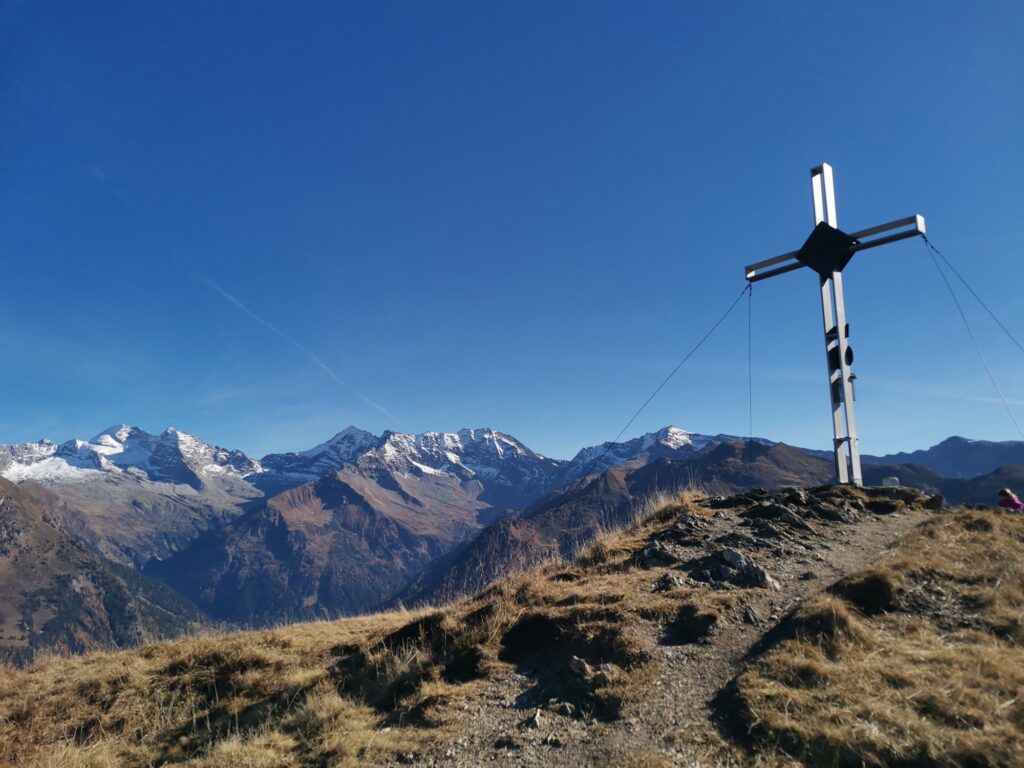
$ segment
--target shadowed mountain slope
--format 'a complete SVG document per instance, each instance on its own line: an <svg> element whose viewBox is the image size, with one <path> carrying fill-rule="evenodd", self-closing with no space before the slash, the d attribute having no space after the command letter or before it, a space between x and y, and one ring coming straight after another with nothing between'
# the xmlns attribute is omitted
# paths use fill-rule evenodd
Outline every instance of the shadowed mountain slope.
<svg viewBox="0 0 1024 768"><path fill-rule="evenodd" d="M131 569L103 559L66 534L47 503L48 494L41 489L27 489L0 478L0 656L16 662L27 661L40 649L76 652L130 645L175 635L202 625L205 619L194 606L167 587L141 575Z"/></svg>
<svg viewBox="0 0 1024 768"><path fill-rule="evenodd" d="M99 554L123 564L139 567L153 558L166 557L186 545L204 532L218 528L241 514L244 505L253 499L246 497L233 497L215 490L198 492L189 486L150 481L129 475L110 474L45 486L66 501L71 512L62 518L62 523L69 533L90 544Z"/></svg>
<svg viewBox="0 0 1024 768"><path fill-rule="evenodd" d="M255 625L301 619L333 617L372 609L403 588L413 574L479 530L490 506L464 491L463 485L450 476L427 474L419 476L393 475L370 477L351 467L282 493L223 528L204 534L188 547L165 560L152 560L144 570L185 594L210 614L222 620Z"/></svg>

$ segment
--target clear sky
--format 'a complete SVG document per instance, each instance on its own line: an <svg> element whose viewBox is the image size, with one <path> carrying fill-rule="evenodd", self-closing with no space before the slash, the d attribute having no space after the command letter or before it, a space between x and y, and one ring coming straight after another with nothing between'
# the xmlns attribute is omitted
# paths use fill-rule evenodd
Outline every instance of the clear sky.
<svg viewBox="0 0 1024 768"><path fill-rule="evenodd" d="M0 442L87 437L115 422L158 431L169 425L253 454L307 448L346 426L417 431L491 425L556 458L610 438L743 287L742 266L799 247L812 227L808 168L825 160L835 167L840 227L854 230L917 212L927 216L930 235L1014 331L1024 337L1024 3L1016 2L666 2L582 0L294 2L61 2L10 0L0 5L0 257L3 261L0 348ZM952 434L991 439L1021 438L1000 405L921 242L912 240L858 255L845 273L863 450L871 454L926 446ZM753 297L754 431L761 436L823 448L831 439L816 277L806 270L757 284ZM702 433L747 433L747 319L745 302L637 420L627 436L671 424ZM969 301L968 312L1005 391L1024 422L1024 358Z"/></svg>

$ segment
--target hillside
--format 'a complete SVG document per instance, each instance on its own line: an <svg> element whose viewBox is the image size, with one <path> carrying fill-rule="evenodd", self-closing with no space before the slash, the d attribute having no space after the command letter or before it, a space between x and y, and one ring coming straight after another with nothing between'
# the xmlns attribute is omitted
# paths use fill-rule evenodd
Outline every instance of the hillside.
<svg viewBox="0 0 1024 768"><path fill-rule="evenodd" d="M136 644L182 633L201 625L205 618L190 604L167 587L142 576L131 569L103 559L70 537L62 528L42 489L31 490L0 479L0 610L0 657L12 661L27 661L42 649L76 652Z"/></svg>
<svg viewBox="0 0 1024 768"><path fill-rule="evenodd" d="M933 500L912 491L823 487L812 491L754 492L720 501L684 497L662 506L623 531L603 536L574 563L553 562L500 581L475 597L442 607L249 632L182 639L125 652L39 662L28 670L4 670L0 679L0 761L29 766L185 764L194 766L447 765L605 764L644 766L703 763L807 764L1010 765L1024 760L1024 708L1016 694L1024 683L1020 616L1024 601L1024 518L993 511L940 512Z"/></svg>
<svg viewBox="0 0 1024 768"><path fill-rule="evenodd" d="M620 527L669 494L695 487L709 493L732 493L751 486L771 488L820 484L830 481L834 471L828 462L786 445L734 441L713 446L700 456L681 461L659 459L647 464L624 464L561 489L526 510L522 515L495 522L460 550L431 564L400 597L407 603L447 600L476 591L497 577L556 555L568 558L603 531Z"/></svg>

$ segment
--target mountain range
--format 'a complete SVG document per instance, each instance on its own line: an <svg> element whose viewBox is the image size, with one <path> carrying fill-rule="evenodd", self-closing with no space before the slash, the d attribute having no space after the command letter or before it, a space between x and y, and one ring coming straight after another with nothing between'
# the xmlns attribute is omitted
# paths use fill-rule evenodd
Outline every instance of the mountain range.
<svg viewBox="0 0 1024 768"><path fill-rule="evenodd" d="M862 457L864 462L891 465L920 465L940 475L951 478L968 479L990 472L1000 466L1024 464L1024 441L1012 441L998 442L970 439L953 436L928 449L891 454L879 457L869 456Z"/></svg>
<svg viewBox="0 0 1024 768"><path fill-rule="evenodd" d="M180 618L166 623L165 630L194 625L197 615L218 622L253 626L363 612L396 602L434 601L473 591L502 573L556 553L568 557L600 531L626 522L651 496L693 486L724 495L743 488L823 484L832 481L832 462L821 454L761 439L701 435L670 427L626 441L585 448L569 461L542 456L511 436L491 429L376 435L351 426L309 450L252 458L171 428L158 435L120 424L89 439L0 446L0 475L32 495L60 535L113 570L160 586L180 600ZM961 501L990 501L996 487L1023 479L1024 443L993 443L951 438L929 450L864 459L867 483L896 474L905 483ZM102 641L120 645L133 639L106 631Z"/></svg>
<svg viewBox="0 0 1024 768"><path fill-rule="evenodd" d="M522 509L547 493L584 475L626 462L644 462L659 457L690 458L714 440L671 427L625 443L585 449L571 461L551 459L534 452L513 437L490 429L466 429L451 433L429 432L417 435L388 432L378 436L351 426L309 450L250 458L241 452L211 445L173 427L156 436L136 427L118 424L87 440L49 441L0 446L0 475L14 482L31 480L59 492L74 508L63 521L67 529L115 561L139 567L154 559L165 559L209 531L218 530L271 497L347 468L350 482L363 489L373 486L368 498L386 514L411 506L445 517L457 510L470 530L484 526L508 510Z"/></svg>

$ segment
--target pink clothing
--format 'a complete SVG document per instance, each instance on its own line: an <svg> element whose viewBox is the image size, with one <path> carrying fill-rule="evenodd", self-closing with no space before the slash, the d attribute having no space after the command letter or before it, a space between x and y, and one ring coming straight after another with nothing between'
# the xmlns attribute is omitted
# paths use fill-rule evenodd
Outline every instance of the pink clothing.
<svg viewBox="0 0 1024 768"><path fill-rule="evenodd" d="M1010 497L1001 497L999 501L999 506L1002 508L1015 511L1020 511L1024 506L1020 499L1014 495Z"/></svg>

